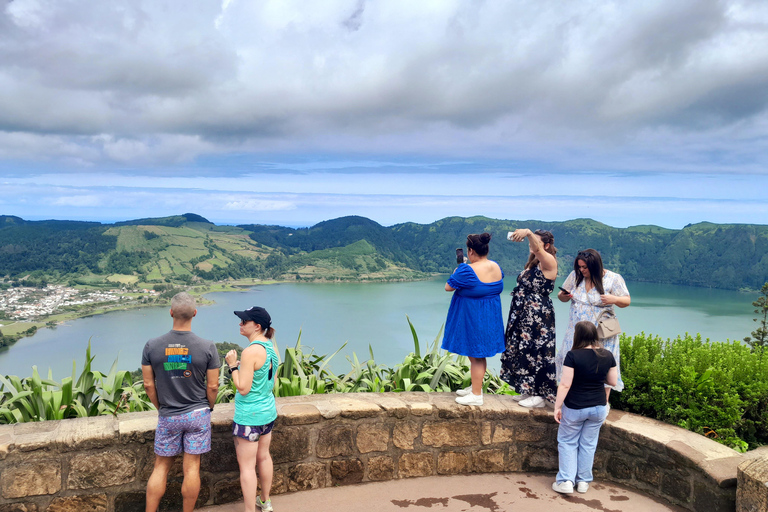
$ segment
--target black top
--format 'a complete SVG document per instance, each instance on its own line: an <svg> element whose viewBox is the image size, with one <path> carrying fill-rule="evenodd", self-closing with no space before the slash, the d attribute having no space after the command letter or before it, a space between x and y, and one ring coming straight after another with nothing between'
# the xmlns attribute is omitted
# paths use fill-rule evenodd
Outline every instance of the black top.
<svg viewBox="0 0 768 512"><path fill-rule="evenodd" d="M605 381L607 374L611 368L616 366L615 359L610 351L603 349L594 350L590 348L571 350L566 354L563 365L574 369L574 375L572 384L563 404L570 409L582 409L606 404Z"/></svg>

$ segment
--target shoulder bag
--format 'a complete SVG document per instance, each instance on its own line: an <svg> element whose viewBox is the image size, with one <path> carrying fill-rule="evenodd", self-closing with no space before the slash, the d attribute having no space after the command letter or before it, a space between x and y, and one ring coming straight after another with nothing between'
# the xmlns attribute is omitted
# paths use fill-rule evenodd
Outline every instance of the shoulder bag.
<svg viewBox="0 0 768 512"><path fill-rule="evenodd" d="M618 320L612 307L604 310L597 316L597 332L599 340L604 340L620 334L622 332Z"/></svg>

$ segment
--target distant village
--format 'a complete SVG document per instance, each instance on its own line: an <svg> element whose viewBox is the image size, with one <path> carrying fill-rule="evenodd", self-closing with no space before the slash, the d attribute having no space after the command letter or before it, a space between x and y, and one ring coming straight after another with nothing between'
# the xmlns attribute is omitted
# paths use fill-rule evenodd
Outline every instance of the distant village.
<svg viewBox="0 0 768 512"><path fill-rule="evenodd" d="M79 289L62 285L49 285L43 288L25 287L13 287L0 291L0 310L5 318L13 320L29 320L42 318L60 312L65 308L93 304L102 304L117 303L136 299L125 294L127 290L109 290L99 291ZM131 291L147 294L147 296L158 296L160 292L153 290L144 289Z"/></svg>

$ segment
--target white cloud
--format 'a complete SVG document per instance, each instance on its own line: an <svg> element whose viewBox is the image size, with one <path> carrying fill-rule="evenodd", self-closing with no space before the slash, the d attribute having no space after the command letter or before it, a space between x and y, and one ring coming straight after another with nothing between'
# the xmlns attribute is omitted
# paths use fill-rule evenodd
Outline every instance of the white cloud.
<svg viewBox="0 0 768 512"><path fill-rule="evenodd" d="M337 0L314 3L284 0L206 2L191 9L181 0L161 4L147 0L128 3L57 2L53 0L14 0L0 12L3 51L0 57L0 132L55 139L81 148L71 162L146 166L191 161L204 154L305 152L445 155L451 158L485 155L509 159L530 158L557 166L625 166L623 154L649 150L643 165L660 170L671 157L674 166L698 160L695 150L674 144L679 138L718 148L720 168L738 170L745 152L749 160L765 163L763 149L740 144L745 137L764 136L768 90L768 8L751 0L618 3L609 0L548 5L533 0L518 2L436 2ZM16 151L22 159L59 158L58 148L36 152ZM0 155L15 153L10 143L0 138ZM101 147L88 141L104 133L111 139Z"/></svg>
<svg viewBox="0 0 768 512"><path fill-rule="evenodd" d="M228 201L222 206L222 210L233 210L254 212L277 211L293 210L297 208L293 202L287 201L267 200L255 198L249 198L251 199L234 200Z"/></svg>
<svg viewBox="0 0 768 512"><path fill-rule="evenodd" d="M101 197L96 195L79 195L77 196L61 196L53 199L52 204L56 206L88 207L95 207L102 206L103 202Z"/></svg>

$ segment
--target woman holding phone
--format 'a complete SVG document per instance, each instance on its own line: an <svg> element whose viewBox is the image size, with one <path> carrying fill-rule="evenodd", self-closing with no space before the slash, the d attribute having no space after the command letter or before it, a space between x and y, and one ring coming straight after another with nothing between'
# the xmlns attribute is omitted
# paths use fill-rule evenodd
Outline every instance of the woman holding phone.
<svg viewBox="0 0 768 512"><path fill-rule="evenodd" d="M569 313L569 324L556 358L557 379L560 380L564 358L573 345L575 324L580 321L590 321L596 325L600 314L607 309L611 310L615 307L624 308L630 305L631 298L622 276L617 273L604 269L601 255L595 249L587 249L578 253L574 262L573 270L566 279L561 290L558 294L558 299L563 302L571 302ZM622 391L624 387L620 370L620 356L618 335L600 341L604 348L612 353L616 363L618 376L617 383L612 387L617 391ZM606 396L609 398L611 387L605 386Z"/></svg>
<svg viewBox="0 0 768 512"><path fill-rule="evenodd" d="M524 270L517 278L517 285L513 291L505 336L506 348L501 357L501 378L520 394L514 398L524 407L544 407L546 400L554 404L556 393L555 368L555 353L556 341L554 308L549 295L553 291L558 268L555 256L556 250L552 233L544 230L517 229L508 236L511 241L520 242L527 239L529 244L529 257Z"/></svg>
<svg viewBox="0 0 768 512"><path fill-rule="evenodd" d="M457 391L456 402L463 405L483 405L482 386L487 367L486 359L504 351L504 330L500 294L503 289L503 272L497 263L488 259L490 233L468 235L466 244L469 264L462 263L458 266L445 285L445 290L453 294L447 317L442 345L443 349L469 358L470 362L471 386Z"/></svg>

